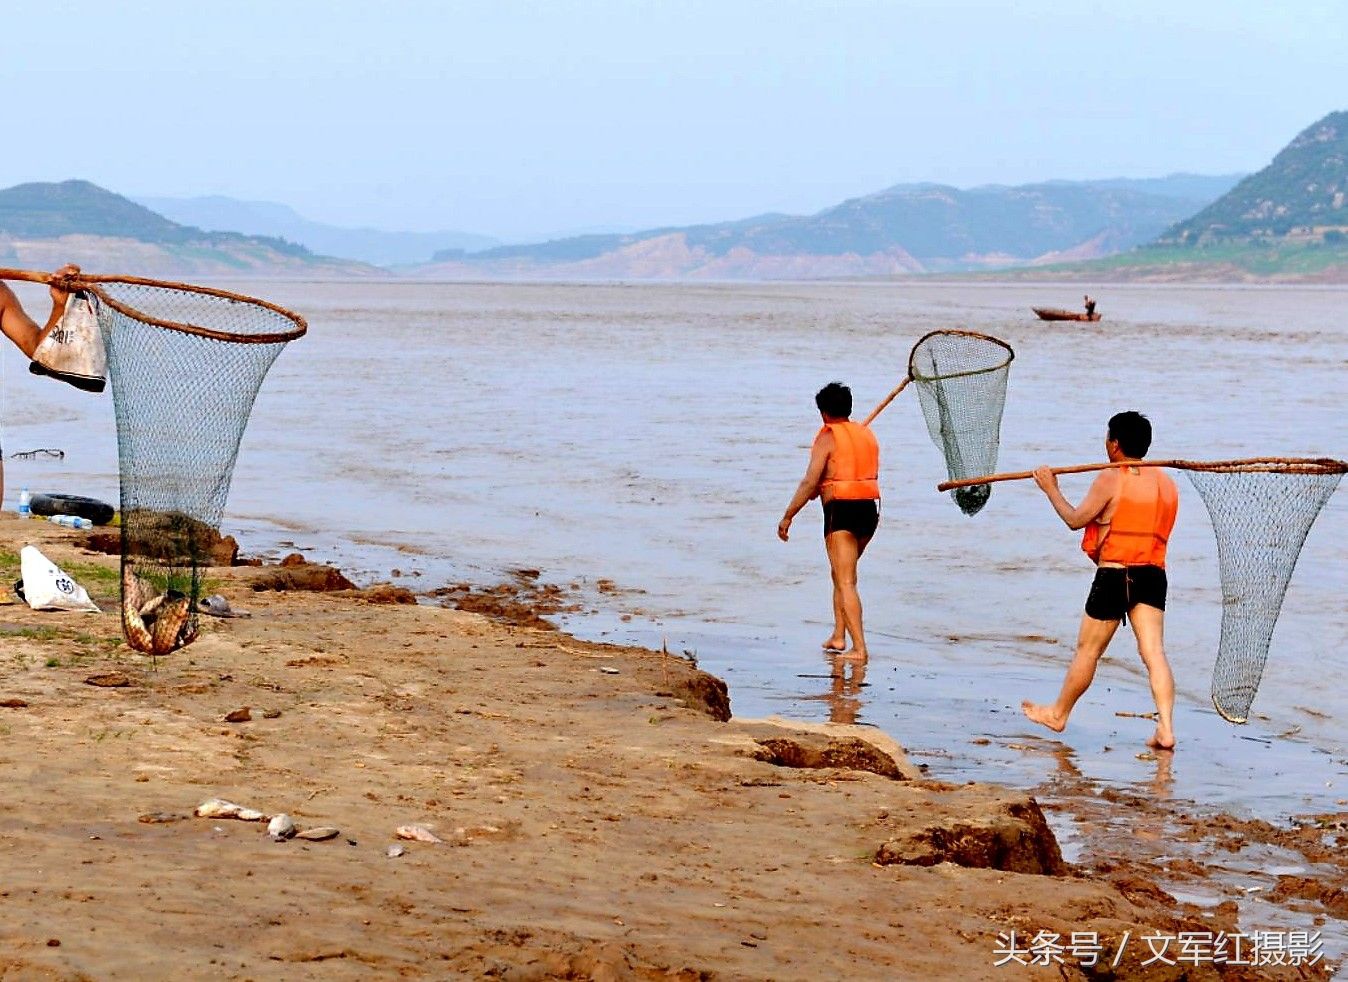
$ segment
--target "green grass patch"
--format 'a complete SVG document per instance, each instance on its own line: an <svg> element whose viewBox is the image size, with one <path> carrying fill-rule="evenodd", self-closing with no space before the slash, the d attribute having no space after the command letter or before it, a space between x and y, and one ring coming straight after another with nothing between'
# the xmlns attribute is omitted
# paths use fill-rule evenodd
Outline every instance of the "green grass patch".
<svg viewBox="0 0 1348 982"><path fill-rule="evenodd" d="M6 635L10 637L18 637L43 642L66 639L67 635L59 629L50 627L25 627L10 631L5 631Z"/></svg>
<svg viewBox="0 0 1348 982"><path fill-rule="evenodd" d="M115 592L120 590L120 574L117 567L85 562L73 562L62 565L62 569L88 590L110 591Z"/></svg>
<svg viewBox="0 0 1348 982"><path fill-rule="evenodd" d="M1176 271L1187 268L1198 272L1204 267L1225 267L1260 277L1291 276L1311 276L1336 268L1348 268L1348 244L1339 242L1234 241L1192 246L1169 245L1142 247L1129 252L1087 262L1035 267L1036 277L1057 272L1078 274L1082 273L1139 272L1169 269Z"/></svg>

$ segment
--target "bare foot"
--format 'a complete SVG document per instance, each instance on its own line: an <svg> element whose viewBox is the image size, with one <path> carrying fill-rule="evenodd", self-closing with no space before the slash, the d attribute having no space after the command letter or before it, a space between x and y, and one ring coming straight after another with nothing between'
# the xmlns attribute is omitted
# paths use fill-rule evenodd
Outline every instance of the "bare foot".
<svg viewBox="0 0 1348 982"><path fill-rule="evenodd" d="M1147 740L1147 746L1157 750L1172 751L1176 745L1176 741L1173 733L1170 729L1161 727L1159 724L1152 737Z"/></svg>
<svg viewBox="0 0 1348 982"><path fill-rule="evenodd" d="M1053 707L1035 704L1025 699L1022 703L1022 710L1025 716L1034 722L1044 726L1055 732L1062 732L1065 728L1067 720L1056 713Z"/></svg>
<svg viewBox="0 0 1348 982"><path fill-rule="evenodd" d="M839 653L843 652L846 647L846 641L845 636L832 635L824 641L821 646L824 651Z"/></svg>
<svg viewBox="0 0 1348 982"><path fill-rule="evenodd" d="M859 649L855 647L847 651L841 652L836 656L840 659L861 662L863 663L868 661L868 653L866 649Z"/></svg>

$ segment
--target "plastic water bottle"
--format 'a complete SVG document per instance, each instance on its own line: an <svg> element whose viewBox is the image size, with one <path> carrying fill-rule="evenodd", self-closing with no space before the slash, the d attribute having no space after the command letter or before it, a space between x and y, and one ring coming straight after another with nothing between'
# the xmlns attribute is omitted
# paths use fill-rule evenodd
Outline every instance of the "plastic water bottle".
<svg viewBox="0 0 1348 982"><path fill-rule="evenodd" d="M18 513L21 518L27 519L31 517L31 496L28 488L24 486L21 490L18 501Z"/></svg>
<svg viewBox="0 0 1348 982"><path fill-rule="evenodd" d="M91 528L93 523L88 519L82 517L65 514L57 514L49 517L49 521L64 527L78 529L86 529Z"/></svg>

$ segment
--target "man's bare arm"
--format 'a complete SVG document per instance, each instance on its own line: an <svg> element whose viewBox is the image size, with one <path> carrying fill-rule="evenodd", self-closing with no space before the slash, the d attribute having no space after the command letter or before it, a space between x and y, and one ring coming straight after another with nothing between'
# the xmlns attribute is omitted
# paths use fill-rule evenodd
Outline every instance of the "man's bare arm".
<svg viewBox="0 0 1348 982"><path fill-rule="evenodd" d="M7 284L0 282L0 330L30 359L40 343L60 321L63 315L68 293L54 285L50 289L52 308L45 324L40 326L26 314L12 290ZM69 276L78 274L79 266L67 265L58 270L57 276Z"/></svg>
<svg viewBox="0 0 1348 982"><path fill-rule="evenodd" d="M827 433L815 442L807 469L778 526L778 536L784 541L788 541L790 524L797 513L811 500L818 495L820 484L824 475L829 455L832 451L834 444L832 433Z"/></svg>
<svg viewBox="0 0 1348 982"><path fill-rule="evenodd" d="M1048 466L1037 468L1034 474L1036 484L1044 491L1056 513L1071 530L1078 530L1099 517L1115 495L1119 478L1117 471L1112 469L1103 472L1096 478L1087 494L1079 506L1072 506L1059 489L1056 476Z"/></svg>

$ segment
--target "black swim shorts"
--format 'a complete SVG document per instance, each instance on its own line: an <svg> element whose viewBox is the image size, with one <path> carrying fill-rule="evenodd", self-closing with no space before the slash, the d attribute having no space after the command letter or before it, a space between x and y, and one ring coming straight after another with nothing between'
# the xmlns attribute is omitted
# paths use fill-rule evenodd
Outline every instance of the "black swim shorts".
<svg viewBox="0 0 1348 982"><path fill-rule="evenodd" d="M823 529L825 537L836 531L849 531L860 541L870 540L877 528L879 519L879 501L872 499L860 500L834 500L823 504Z"/></svg>
<svg viewBox="0 0 1348 982"><path fill-rule="evenodd" d="M1164 611L1167 592L1167 577L1164 568L1151 565L1124 567L1099 567L1085 603L1085 614L1098 620L1122 620L1135 605L1141 603Z"/></svg>

